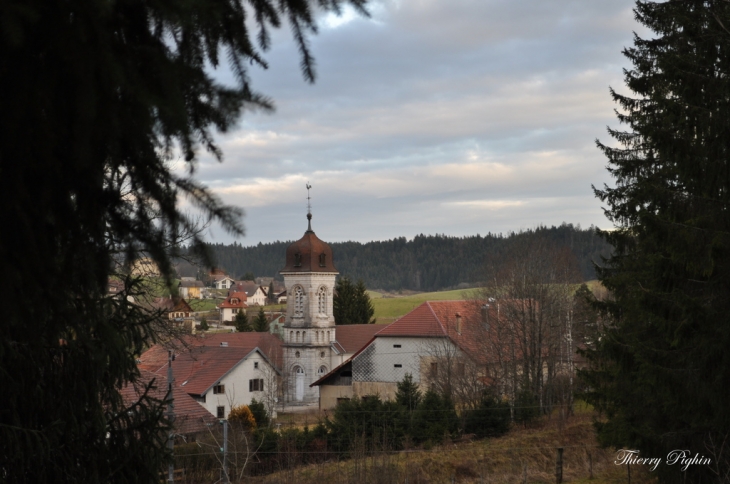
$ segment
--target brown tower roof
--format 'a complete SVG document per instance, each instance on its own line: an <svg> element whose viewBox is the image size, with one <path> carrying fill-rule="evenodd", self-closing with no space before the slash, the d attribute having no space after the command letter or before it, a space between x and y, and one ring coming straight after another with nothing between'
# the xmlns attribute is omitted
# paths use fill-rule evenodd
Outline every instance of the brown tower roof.
<svg viewBox="0 0 730 484"><path fill-rule="evenodd" d="M338 273L333 263L333 255L332 250L328 244L320 240L311 228L311 214L306 214L309 221L309 226L303 237L289 246L286 252L286 266L279 272L315 272Z"/></svg>

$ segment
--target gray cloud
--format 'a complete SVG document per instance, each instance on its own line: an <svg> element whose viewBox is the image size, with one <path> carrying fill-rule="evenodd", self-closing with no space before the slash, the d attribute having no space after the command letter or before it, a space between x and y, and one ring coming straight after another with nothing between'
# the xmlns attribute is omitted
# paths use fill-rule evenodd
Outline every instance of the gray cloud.
<svg viewBox="0 0 730 484"><path fill-rule="evenodd" d="M246 208L247 243L299 237L304 227L305 181L314 184L315 227L325 240L370 240L422 233L469 234L506 231L562 222L608 225L589 186L610 181L604 168L605 161L594 145L595 137L606 139L605 125L617 126L607 86L622 89L622 47L630 45L634 24L629 0L605 1L565 0L386 0L373 3L371 20L346 13L339 23L323 16L320 32L311 42L317 60L318 82L307 85L298 73L298 54L286 30L275 34L269 70L251 72L255 87L276 101L276 113L246 113L237 130L217 137L226 157L222 165L202 154L197 175L225 201ZM230 241L220 230L214 230L214 241Z"/></svg>

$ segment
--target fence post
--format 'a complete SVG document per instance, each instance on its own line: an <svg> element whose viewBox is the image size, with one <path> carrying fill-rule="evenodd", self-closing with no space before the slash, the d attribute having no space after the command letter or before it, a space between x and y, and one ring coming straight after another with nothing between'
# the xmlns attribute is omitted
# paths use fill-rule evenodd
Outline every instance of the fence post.
<svg viewBox="0 0 730 484"><path fill-rule="evenodd" d="M589 480L592 480L593 478L592 465L592 455L589 451L588 455L589 471Z"/></svg>
<svg viewBox="0 0 730 484"><path fill-rule="evenodd" d="M555 472L556 480L556 484L561 484L563 475L563 454L564 448L560 446L557 450L556 463Z"/></svg>

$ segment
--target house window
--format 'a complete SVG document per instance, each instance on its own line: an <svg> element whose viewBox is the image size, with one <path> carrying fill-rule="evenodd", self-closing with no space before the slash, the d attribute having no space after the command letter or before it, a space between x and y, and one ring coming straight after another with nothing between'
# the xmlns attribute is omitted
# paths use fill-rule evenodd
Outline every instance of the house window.
<svg viewBox="0 0 730 484"><path fill-rule="evenodd" d="M225 385L223 384L218 384L213 387L213 393L216 394L224 394L225 392Z"/></svg>
<svg viewBox="0 0 730 484"><path fill-rule="evenodd" d="M300 253L296 253L295 256L294 266L297 267L301 267L302 263L302 256Z"/></svg>
<svg viewBox="0 0 730 484"><path fill-rule="evenodd" d="M394 364L394 367L397 368L402 368L402 364Z"/></svg>
<svg viewBox="0 0 730 484"><path fill-rule="evenodd" d="M318 376L322 376L326 374L327 372L327 370L325 366L321 366L318 371Z"/></svg>
<svg viewBox="0 0 730 484"><path fill-rule="evenodd" d="M217 418L221 419L225 418L225 406L219 406L218 405L216 415L217 413Z"/></svg>
<svg viewBox="0 0 730 484"><path fill-rule="evenodd" d="M249 381L249 392L255 392L264 391L264 380L262 379L252 379L250 380Z"/></svg>
<svg viewBox="0 0 730 484"><path fill-rule="evenodd" d="M401 345L399 344L395 344L394 343L393 348L401 348Z"/></svg>
<svg viewBox="0 0 730 484"><path fill-rule="evenodd" d="M319 257L319 266L321 267L325 267L326 265L326 254L322 253Z"/></svg>
<svg viewBox="0 0 730 484"><path fill-rule="evenodd" d="M432 377L436 377L438 374L438 363L434 362L430 364L430 376Z"/></svg>
<svg viewBox="0 0 730 484"><path fill-rule="evenodd" d="M254 362L254 369L259 369L259 362Z"/></svg>

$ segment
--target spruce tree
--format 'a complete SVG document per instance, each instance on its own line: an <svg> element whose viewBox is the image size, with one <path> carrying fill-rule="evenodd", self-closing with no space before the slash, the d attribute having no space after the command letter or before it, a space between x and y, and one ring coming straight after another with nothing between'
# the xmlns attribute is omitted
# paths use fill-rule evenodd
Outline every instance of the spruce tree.
<svg viewBox="0 0 730 484"><path fill-rule="evenodd" d="M730 431L730 352L730 186L730 3L724 0L672 0L664 2L638 1L635 8L636 19L653 32L646 39L635 36L634 45L623 52L633 65L624 72L630 94L611 93L619 106L618 117L627 130L608 130L616 146L599 144L607 158L616 185L596 190L596 195L607 205L606 214L617 229L603 234L616 251L599 272L600 281L612 292L612 299L600 305L607 322L594 350L587 351L592 367L582 375L590 389L586 396L608 419L598 427L602 443L641 450L642 457L664 457L673 449L688 449L692 456L714 454ZM712 467L725 476L730 469L728 456L713 455L713 466L690 465L684 473L680 466L659 466L662 482L719 482Z"/></svg>
<svg viewBox="0 0 730 484"><path fill-rule="evenodd" d="M271 109L271 101L252 90L248 68L266 65L262 52L271 46L271 29L289 23L302 56L302 73L310 81L315 74L306 36L315 31L315 5L331 11L342 7L340 0L262 0L254 2L235 0L64 1L58 0L5 0L0 7L0 134L0 228L0 304L4 315L0 330L0 384L4 395L0 411L0 474L3 482L75 482L156 483L167 459L165 403L145 395L137 401L123 400L121 390L141 379L135 361L140 352L156 341L163 326L158 316L127 298L143 299L145 289L136 278L123 276L138 257L151 257L171 286L173 256L177 255L183 239L199 255L205 248L195 218L180 210L178 201L184 198L208 221L219 223L235 235L242 235L241 211L224 206L218 198L192 177L198 155L206 150L219 160L223 156L213 139L213 130L224 132L232 128L245 108ZM235 81L225 85L214 79L212 69L225 62ZM107 285L112 274L124 279L125 289L120 295L108 296ZM365 0L348 0L361 10Z"/></svg>
<svg viewBox="0 0 730 484"><path fill-rule="evenodd" d="M409 412L413 412L418 406L421 400L421 394L416 383L414 382L411 374L407 372L402 381L397 383L397 389L395 397L396 403L404 407Z"/></svg>
<svg viewBox="0 0 730 484"><path fill-rule="evenodd" d="M258 332L266 332L269 328L269 324L263 307L259 307L259 310L256 317L252 323L253 327L253 331Z"/></svg>
<svg viewBox="0 0 730 484"><path fill-rule="evenodd" d="M335 288L335 294L333 302L333 310L336 324L340 325L351 324L373 324L377 321L373 317L374 313L374 309L365 285L361 279L354 286L348 276L344 276L338 279Z"/></svg>
<svg viewBox="0 0 730 484"><path fill-rule="evenodd" d="M254 331L252 326L247 315L245 311L239 311L236 315L234 320L234 324L237 332L250 332Z"/></svg>

